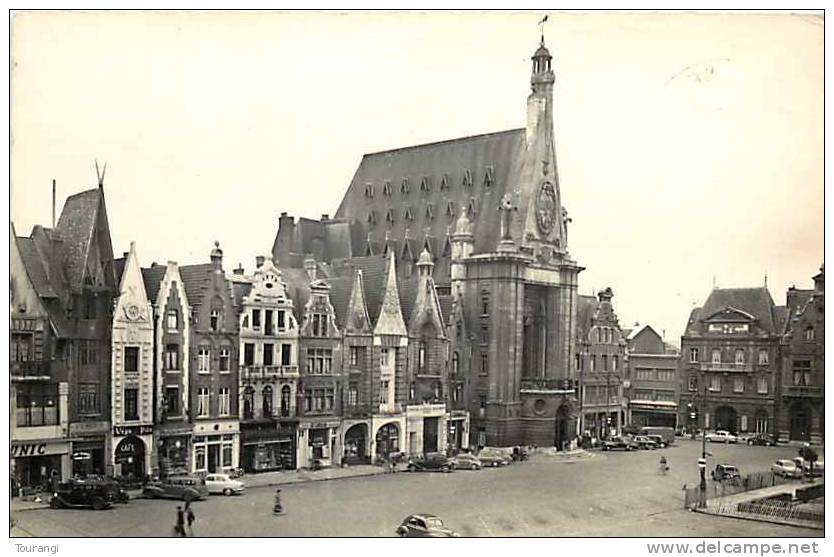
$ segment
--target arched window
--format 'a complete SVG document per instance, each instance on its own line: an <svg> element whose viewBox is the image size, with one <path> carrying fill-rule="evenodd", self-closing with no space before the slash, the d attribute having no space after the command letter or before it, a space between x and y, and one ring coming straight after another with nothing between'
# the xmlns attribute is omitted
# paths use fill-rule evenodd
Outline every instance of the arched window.
<svg viewBox="0 0 834 557"><path fill-rule="evenodd" d="M290 386L286 385L281 390L281 417L287 417L290 415L291 397L291 390Z"/></svg>
<svg viewBox="0 0 834 557"><path fill-rule="evenodd" d="M425 340L421 339L419 343L419 348L418 365L420 372L425 371L426 367L426 355L427 351L426 350L427 344Z"/></svg>
<svg viewBox="0 0 834 557"><path fill-rule="evenodd" d="M247 387L244 389L243 404L243 411L244 419L253 419L254 415L254 389L251 387Z"/></svg>
<svg viewBox="0 0 834 557"><path fill-rule="evenodd" d="M412 400L415 398L416 394L416 388L415 383L411 382L409 388L409 399Z"/></svg>
<svg viewBox="0 0 834 557"><path fill-rule="evenodd" d="M432 386L433 394L435 400L439 400L441 399L443 395L441 382L437 381L435 381Z"/></svg>
<svg viewBox="0 0 834 557"><path fill-rule="evenodd" d="M452 373L456 375L459 371L459 353L456 351L454 351L452 357Z"/></svg>
<svg viewBox="0 0 834 557"><path fill-rule="evenodd" d="M271 386L268 385L262 388L262 405L263 417L267 418L271 418L273 414L273 391Z"/></svg>
<svg viewBox="0 0 834 557"><path fill-rule="evenodd" d="M813 327L812 326L808 326L805 330L805 340L808 341L813 341L815 338L815 332Z"/></svg>

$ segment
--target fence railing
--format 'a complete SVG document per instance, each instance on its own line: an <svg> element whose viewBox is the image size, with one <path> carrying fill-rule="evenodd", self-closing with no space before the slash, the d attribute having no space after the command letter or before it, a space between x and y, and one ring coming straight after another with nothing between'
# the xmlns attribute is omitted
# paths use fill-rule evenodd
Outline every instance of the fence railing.
<svg viewBox="0 0 834 557"><path fill-rule="evenodd" d="M706 496L707 500L719 498L739 493L785 484L788 480L769 472L761 472L750 474L737 478L720 481L711 481L707 483ZM697 507L701 497L700 492L700 487L697 483L695 486L684 490L684 508L692 509Z"/></svg>

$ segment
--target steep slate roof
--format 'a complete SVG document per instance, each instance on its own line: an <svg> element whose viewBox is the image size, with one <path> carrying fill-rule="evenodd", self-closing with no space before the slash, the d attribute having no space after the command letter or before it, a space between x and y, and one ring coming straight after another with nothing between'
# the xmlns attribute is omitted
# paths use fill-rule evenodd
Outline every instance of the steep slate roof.
<svg viewBox="0 0 834 557"><path fill-rule="evenodd" d="M166 266L156 264L148 268L143 268L142 273L146 291L149 300L152 304L156 303L160 285L166 271Z"/></svg>
<svg viewBox="0 0 834 557"><path fill-rule="evenodd" d="M201 303L209 277L209 273L213 271L212 263L206 263L204 264L199 264L183 266L179 268L189 305L195 306Z"/></svg>
<svg viewBox="0 0 834 557"><path fill-rule="evenodd" d="M703 321L718 312L726 308L733 308L750 314L757 320L760 327L770 334L777 334L781 323L780 312L775 305L769 292L766 287L754 287L752 288L719 288L713 289L703 306L692 310L685 334L701 332Z"/></svg>
<svg viewBox="0 0 834 557"><path fill-rule="evenodd" d="M576 330L577 338L581 340L587 339L587 337L592 325L592 320L599 304L598 299L592 295L577 295Z"/></svg>
<svg viewBox="0 0 834 557"><path fill-rule="evenodd" d="M498 244L500 224L494 209L505 192L512 192L518 186L509 179L517 174L525 148L525 129L510 130L367 154L363 158L335 216L339 219L353 219L363 231L354 233L353 253L363 255L369 231L372 243L382 246L385 242L385 233L390 229L390 237L400 248L406 227L411 229L416 246L422 248L427 228L431 237L444 238L449 224L454 224L458 214L473 201L477 212L472 218L475 240L474 253L493 251ZM377 215L377 224L369 227L366 217L372 209ZM395 221L391 226L385 221L388 208L394 209ZM454 202L455 216L447 216L446 211L448 201ZM412 209L415 221L407 221L404 216L407 206ZM485 176L491 166L492 186L485 187ZM391 182L391 196L384 195L383 188L386 181ZM409 191L406 195L400 191L404 179L408 179ZM373 198L365 195L366 184L373 184ZM433 203L433 219L426 215L427 203ZM471 186L462 185L467 171L471 179ZM420 184L426 177L429 191L423 191ZM449 187L440 188L445 174Z"/></svg>
<svg viewBox="0 0 834 557"><path fill-rule="evenodd" d="M60 216L56 229L62 240L64 249L69 281L71 288L76 288L81 286L91 238L97 221L101 192L99 188L94 188L68 197Z"/></svg>
<svg viewBox="0 0 834 557"><path fill-rule="evenodd" d="M57 297L56 292L49 280L45 266L33 239L26 237L17 236L16 238L19 251L26 271L39 297L44 298L53 298Z"/></svg>

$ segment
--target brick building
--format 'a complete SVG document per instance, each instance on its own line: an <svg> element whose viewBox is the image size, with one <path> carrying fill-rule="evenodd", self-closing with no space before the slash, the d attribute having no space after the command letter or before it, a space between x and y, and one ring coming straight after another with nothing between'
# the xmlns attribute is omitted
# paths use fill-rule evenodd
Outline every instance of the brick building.
<svg viewBox="0 0 834 557"><path fill-rule="evenodd" d="M625 376L628 387L626 391L627 405L627 424L638 427L650 426L678 428L678 402L680 398L678 372L680 351L664 341L663 337L650 325L636 326L626 332L626 357Z"/></svg>

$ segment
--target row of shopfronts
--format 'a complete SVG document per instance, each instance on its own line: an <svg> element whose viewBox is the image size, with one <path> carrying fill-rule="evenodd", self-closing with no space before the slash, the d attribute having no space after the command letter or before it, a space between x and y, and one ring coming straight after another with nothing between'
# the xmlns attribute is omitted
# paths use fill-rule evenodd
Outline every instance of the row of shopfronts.
<svg viewBox="0 0 834 557"><path fill-rule="evenodd" d="M409 405L404 413L356 419L325 417L309 417L279 422L243 423L233 420L191 424L167 423L154 426L111 426L106 422L85 422L69 425L70 438L56 439L13 439L11 445L12 473L19 486L49 486L51 481L68 479L73 476L102 475L140 479L147 475L169 475L213 472L241 467L250 473L347 464L373 463L397 453L418 454L433 452L455 452L468 447L469 419L467 412L447 412L444 404Z"/></svg>

